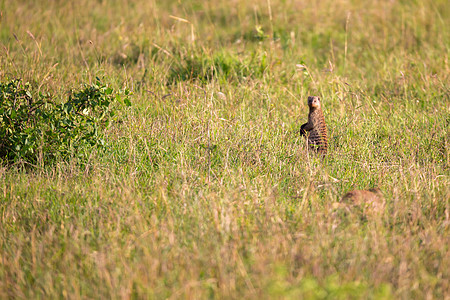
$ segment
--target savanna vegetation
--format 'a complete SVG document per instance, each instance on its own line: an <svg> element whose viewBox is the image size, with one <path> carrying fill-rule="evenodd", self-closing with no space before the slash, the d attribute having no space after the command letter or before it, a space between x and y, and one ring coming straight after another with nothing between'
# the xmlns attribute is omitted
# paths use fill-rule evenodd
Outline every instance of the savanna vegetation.
<svg viewBox="0 0 450 300"><path fill-rule="evenodd" d="M52 1L0 0L0 298L30 298L271 299L450 299L450 232L449 140L450 110L449 85L450 7L447 0L388 1L336 0L314 1L267 0L263 1L142 1L108 0ZM323 159L309 152L299 130L309 114L306 101L308 95L321 96L329 134L329 155ZM348 190L379 187L386 201L381 213L367 214L364 207L340 206L339 201Z"/></svg>

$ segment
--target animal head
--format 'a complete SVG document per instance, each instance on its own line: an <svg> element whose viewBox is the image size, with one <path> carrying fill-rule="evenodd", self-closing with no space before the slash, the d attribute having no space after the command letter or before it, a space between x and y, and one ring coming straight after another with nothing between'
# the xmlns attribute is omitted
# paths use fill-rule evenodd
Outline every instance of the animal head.
<svg viewBox="0 0 450 300"><path fill-rule="evenodd" d="M317 109L321 107L320 98L317 96L309 96L308 99L308 106L311 108Z"/></svg>

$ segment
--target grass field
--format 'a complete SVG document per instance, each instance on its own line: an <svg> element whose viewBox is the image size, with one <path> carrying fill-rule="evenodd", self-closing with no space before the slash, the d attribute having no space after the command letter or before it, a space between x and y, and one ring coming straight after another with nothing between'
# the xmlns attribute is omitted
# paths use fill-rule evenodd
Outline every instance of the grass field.
<svg viewBox="0 0 450 300"><path fill-rule="evenodd" d="M95 81L97 77L116 91L130 89L131 106L118 106L115 120L105 129L106 149L87 149L87 159L71 158L33 166L4 160L0 167L0 298L31 298L258 299L450 299L450 171L449 167L450 119L450 80L449 49L450 7L447 0L387 1L338 0L312 1L271 0L261 1L142 1L109 0L52 1L0 0L0 82L17 78L31 84L33 93L48 92L57 103L65 100L70 91ZM321 95L329 134L329 155L323 160L310 153L298 131L307 120L307 96ZM380 187L387 202L382 213L370 217L356 209L343 209L336 204L348 190Z"/></svg>

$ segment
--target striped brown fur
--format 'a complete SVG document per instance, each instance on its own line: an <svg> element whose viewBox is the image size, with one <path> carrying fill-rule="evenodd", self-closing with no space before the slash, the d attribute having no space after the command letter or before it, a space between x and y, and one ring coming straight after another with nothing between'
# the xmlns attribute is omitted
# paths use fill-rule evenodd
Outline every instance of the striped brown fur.
<svg viewBox="0 0 450 300"><path fill-rule="evenodd" d="M309 113L308 118L308 122L301 126L301 135L305 135L308 140L308 144L311 149L318 152L319 154L326 155L328 146L327 141L327 130L319 97L315 96L309 96L308 99ZM306 133L309 132L309 134Z"/></svg>

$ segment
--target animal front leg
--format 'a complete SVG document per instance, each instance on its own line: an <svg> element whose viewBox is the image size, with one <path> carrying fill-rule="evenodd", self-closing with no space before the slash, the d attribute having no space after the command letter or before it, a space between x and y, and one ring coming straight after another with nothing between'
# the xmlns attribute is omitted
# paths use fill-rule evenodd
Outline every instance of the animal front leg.
<svg viewBox="0 0 450 300"><path fill-rule="evenodd" d="M307 131L310 131L311 130L313 126L308 123L306 123L302 125L300 130L300 134L301 136L306 135Z"/></svg>

